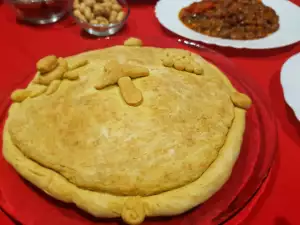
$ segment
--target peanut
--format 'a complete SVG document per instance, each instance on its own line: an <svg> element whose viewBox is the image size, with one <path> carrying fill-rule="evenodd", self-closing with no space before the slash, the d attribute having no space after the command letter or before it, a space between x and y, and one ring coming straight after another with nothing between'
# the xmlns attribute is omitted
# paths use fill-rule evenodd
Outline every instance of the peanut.
<svg viewBox="0 0 300 225"><path fill-rule="evenodd" d="M111 23L115 23L117 20L117 15L118 15L117 11L113 10L113 12L112 10L110 14L109 21Z"/></svg>
<svg viewBox="0 0 300 225"><path fill-rule="evenodd" d="M141 40L136 38L130 37L132 38L127 39L124 43L125 46L142 46L143 44Z"/></svg>
<svg viewBox="0 0 300 225"><path fill-rule="evenodd" d="M101 3L98 3L94 5L93 10L93 11L96 16L103 16L108 17L110 14L111 9L110 9L108 5L104 3L100 4Z"/></svg>
<svg viewBox="0 0 300 225"><path fill-rule="evenodd" d="M93 12L91 12L91 18L89 19L89 23L90 21L95 19L95 16Z"/></svg>
<svg viewBox="0 0 300 225"><path fill-rule="evenodd" d="M61 82L61 80L53 80L48 87L46 93L44 94L49 95L50 95L54 93L59 87Z"/></svg>
<svg viewBox="0 0 300 225"><path fill-rule="evenodd" d="M86 18L85 17L79 10L75 10L74 12L74 16L75 16L80 20L86 22L87 22Z"/></svg>
<svg viewBox="0 0 300 225"><path fill-rule="evenodd" d="M90 7L86 7L83 12L83 14L87 20L91 20L93 17L93 15Z"/></svg>
<svg viewBox="0 0 300 225"><path fill-rule="evenodd" d="M103 6L101 5L103 4L97 3L93 6L93 11L95 15L95 16L102 15L103 15L105 10Z"/></svg>
<svg viewBox="0 0 300 225"><path fill-rule="evenodd" d="M50 56L47 56L39 60L36 65L38 71L42 74L49 72L56 68L58 64L57 57L53 55L48 55Z"/></svg>
<svg viewBox="0 0 300 225"><path fill-rule="evenodd" d="M75 9L79 9L80 7L80 5L79 0L74 0L73 5L74 10Z"/></svg>
<svg viewBox="0 0 300 225"><path fill-rule="evenodd" d="M81 13L84 13L84 11L86 7L87 6L83 3L80 3L79 9Z"/></svg>
<svg viewBox="0 0 300 225"><path fill-rule="evenodd" d="M82 15L80 10L78 9L77 9L73 11L73 13L77 18L78 16L78 18Z"/></svg>
<svg viewBox="0 0 300 225"><path fill-rule="evenodd" d="M117 3L112 5L112 10L117 11L115 12L120 12L122 10L122 6L119 4Z"/></svg>
<svg viewBox="0 0 300 225"><path fill-rule="evenodd" d="M102 17L103 15L105 18L109 18L111 12L111 8L110 10L109 6L104 6L104 9Z"/></svg>
<svg viewBox="0 0 300 225"><path fill-rule="evenodd" d="M109 24L109 22L105 17L99 16L96 18L99 24L103 24L104 25Z"/></svg>
<svg viewBox="0 0 300 225"><path fill-rule="evenodd" d="M92 7L96 2L95 0L85 0L83 1L86 6L88 7Z"/></svg>
<svg viewBox="0 0 300 225"><path fill-rule="evenodd" d="M94 24L98 24L98 20L97 19L93 19L89 21L91 22L89 23Z"/></svg>
<svg viewBox="0 0 300 225"><path fill-rule="evenodd" d="M31 92L29 90L23 89L18 89L14 91L11 95L11 100L14 102L21 102L25 100L25 99L29 97Z"/></svg>
<svg viewBox="0 0 300 225"><path fill-rule="evenodd" d="M137 106L141 104L143 100L143 97L141 91L137 88L135 86L129 77L122 77L118 79L118 84L123 98L126 103L131 106Z"/></svg>
<svg viewBox="0 0 300 225"><path fill-rule="evenodd" d="M117 18L116 18L118 22L124 21L123 20L125 17L125 12L121 11L120 11L117 16Z"/></svg>
<svg viewBox="0 0 300 225"><path fill-rule="evenodd" d="M110 2L106 2L102 3L103 6L109 9L113 8L112 7L112 3Z"/></svg>

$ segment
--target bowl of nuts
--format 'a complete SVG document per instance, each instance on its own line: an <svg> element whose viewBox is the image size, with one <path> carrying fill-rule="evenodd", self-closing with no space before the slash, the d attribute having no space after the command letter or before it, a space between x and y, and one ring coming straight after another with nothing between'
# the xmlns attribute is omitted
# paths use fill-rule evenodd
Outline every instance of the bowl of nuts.
<svg viewBox="0 0 300 225"><path fill-rule="evenodd" d="M130 10L126 0L74 0L73 5L72 15L76 22L87 32L92 35L101 36L109 36L114 34L117 32L123 27L127 20L130 12Z"/></svg>

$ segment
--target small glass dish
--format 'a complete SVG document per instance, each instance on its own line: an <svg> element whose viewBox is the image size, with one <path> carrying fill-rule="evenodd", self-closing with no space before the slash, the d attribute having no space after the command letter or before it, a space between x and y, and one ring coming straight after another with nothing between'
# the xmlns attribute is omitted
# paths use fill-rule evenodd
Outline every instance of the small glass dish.
<svg viewBox="0 0 300 225"><path fill-rule="evenodd" d="M117 13L123 12L121 13L123 14L122 19L114 22L108 22L107 24L93 23L91 22L95 20L96 19L90 20L91 21L81 19L77 16L75 11L80 11L80 9L74 9L71 11L71 15L79 26L88 33L92 35L98 36L100 37L113 35L119 31L125 24L126 23L130 13L130 9L126 0L117 0L116 2L122 7L121 11ZM109 21L108 17L107 19L106 17L107 21ZM99 16L102 17L104 16Z"/></svg>
<svg viewBox="0 0 300 225"><path fill-rule="evenodd" d="M28 22L34 24L47 24L56 22L60 19L71 9L70 0L8 0L9 3L14 7L16 11L16 15L18 20Z"/></svg>

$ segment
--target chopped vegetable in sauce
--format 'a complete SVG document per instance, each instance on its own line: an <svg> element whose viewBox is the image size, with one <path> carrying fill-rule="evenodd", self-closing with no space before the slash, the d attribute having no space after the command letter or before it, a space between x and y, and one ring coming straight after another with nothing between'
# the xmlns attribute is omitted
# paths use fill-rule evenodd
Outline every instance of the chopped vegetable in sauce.
<svg viewBox="0 0 300 225"><path fill-rule="evenodd" d="M193 3L180 11L179 16L180 20L188 27L200 33L210 36L228 39L248 40L253 39L257 39L265 37L272 33L276 32L279 28L279 17L273 9L265 5L259 0L205 0Z"/></svg>

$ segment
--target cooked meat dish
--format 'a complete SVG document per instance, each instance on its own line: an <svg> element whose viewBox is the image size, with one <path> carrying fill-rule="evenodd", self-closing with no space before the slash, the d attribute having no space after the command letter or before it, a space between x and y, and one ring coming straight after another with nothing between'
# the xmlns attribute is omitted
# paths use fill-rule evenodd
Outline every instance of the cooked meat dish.
<svg viewBox="0 0 300 225"><path fill-rule="evenodd" d="M259 0L205 0L193 3L180 11L179 16L180 20L188 27L193 30L209 36L218 37L226 39L247 40L263 38L275 32L279 29L279 17L273 9L265 5Z"/></svg>

